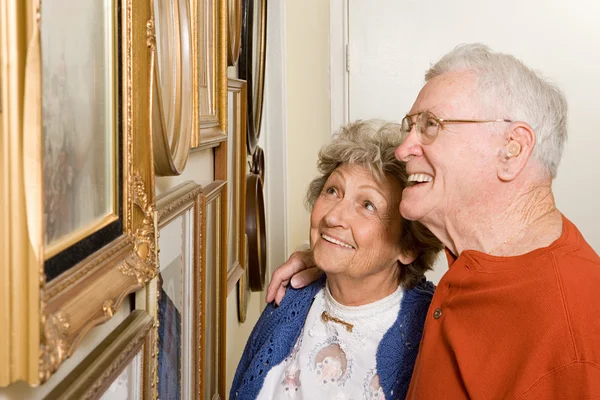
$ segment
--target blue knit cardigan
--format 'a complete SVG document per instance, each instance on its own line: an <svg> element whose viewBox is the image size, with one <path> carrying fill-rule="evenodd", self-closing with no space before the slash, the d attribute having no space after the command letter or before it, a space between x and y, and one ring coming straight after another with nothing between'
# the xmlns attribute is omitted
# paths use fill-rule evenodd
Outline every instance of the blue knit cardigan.
<svg viewBox="0 0 600 400"><path fill-rule="evenodd" d="M255 399L262 388L265 378L272 367L279 365L291 352L300 335L310 308L317 293L325 284L325 275L308 287L298 290L288 287L286 294L278 308L272 303L266 307L254 328L247 343L235 375L230 394L230 399L240 400ZM386 399L405 399L414 367L428 309L432 299L435 286L423 279L416 287L404 292L398 316L391 328L385 333L378 347L376 356L377 370Z"/></svg>

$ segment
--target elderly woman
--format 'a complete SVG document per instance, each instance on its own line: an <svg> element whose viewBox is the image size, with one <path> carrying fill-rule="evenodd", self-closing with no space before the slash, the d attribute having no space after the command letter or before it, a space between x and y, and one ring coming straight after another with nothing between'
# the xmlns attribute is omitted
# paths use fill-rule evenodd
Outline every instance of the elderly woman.
<svg viewBox="0 0 600 400"><path fill-rule="evenodd" d="M231 399L348 399L352 398L389 399L405 398L422 334L422 329L434 288L422 275L430 268L441 245L433 235L420 224L402 219L399 210L400 196L408 181L403 164L395 159L394 152L400 136L397 125L384 125L375 121L352 123L341 130L333 141L321 150L318 165L321 175L313 180L308 191L307 202L312 209L310 234L311 246L316 264L326 273L321 279L301 290L290 289L278 308L269 303L252 332L237 370L230 394Z"/></svg>

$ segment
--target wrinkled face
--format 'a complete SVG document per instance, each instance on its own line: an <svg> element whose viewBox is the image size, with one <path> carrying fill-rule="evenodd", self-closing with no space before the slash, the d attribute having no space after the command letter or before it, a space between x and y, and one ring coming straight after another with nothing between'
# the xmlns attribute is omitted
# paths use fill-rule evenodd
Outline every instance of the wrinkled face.
<svg viewBox="0 0 600 400"><path fill-rule="evenodd" d="M381 272L388 268L398 268L397 261L406 262L399 247L402 224L399 208L400 198L402 188L396 180L391 178L382 183L377 182L365 167L343 164L334 171L326 182L320 195L315 202L311 216L311 244L316 264L329 274L344 274L353 278L360 278Z"/></svg>
<svg viewBox="0 0 600 400"><path fill-rule="evenodd" d="M418 220L430 228L436 227L444 227L449 218L460 216L468 219L469 212L479 210L494 197L490 182L497 178L495 162L499 135L492 135L493 124L484 124L448 124L440 128L437 139L431 144L424 145L418 141L415 126L396 151L396 158L406 162L406 168L409 175L409 186L403 191L400 209L402 216L410 220ZM499 116L485 114L476 103L475 88L475 78L471 73L463 71L443 74L432 79L423 87L409 114L430 110L437 118L454 119L495 119Z"/></svg>

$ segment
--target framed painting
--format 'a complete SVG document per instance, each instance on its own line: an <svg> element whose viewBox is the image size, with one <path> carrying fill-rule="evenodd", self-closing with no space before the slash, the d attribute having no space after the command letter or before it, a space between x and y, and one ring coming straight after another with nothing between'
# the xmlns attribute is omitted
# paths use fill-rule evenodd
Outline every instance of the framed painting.
<svg viewBox="0 0 600 400"><path fill-rule="evenodd" d="M95 349L47 396L46 400L72 399L85 400L145 400L154 398L149 386L144 384L144 365L148 363L146 350L152 346L152 329L154 325L152 317L143 310L135 310Z"/></svg>
<svg viewBox="0 0 600 400"><path fill-rule="evenodd" d="M157 338L157 357L154 368L150 369L149 374L157 379L157 394L160 399L180 398L185 399L197 398L202 380L202 367L200 363L199 350L202 344L203 326L202 313L204 301L202 297L203 292L202 249L203 212L202 205L201 187L193 182L189 181L175 187L171 191L157 199L157 220L159 232L159 267L157 277L152 281L147 296L148 310L158 321Z"/></svg>
<svg viewBox="0 0 600 400"><path fill-rule="evenodd" d="M191 146L197 150L214 147L227 138L227 66L228 48L227 44L228 26L228 0L190 0L192 7L192 30L194 82L193 86L194 90L195 128L193 133Z"/></svg>
<svg viewBox="0 0 600 400"><path fill-rule="evenodd" d="M248 86L247 93L247 148L250 155L254 153L260 134L265 76L266 45L267 33L267 0L243 0L243 17L241 47L241 52L238 65L239 78L245 80Z"/></svg>
<svg viewBox="0 0 600 400"><path fill-rule="evenodd" d="M202 296L203 308L202 316L203 320L202 345L199 350L201 354L202 382L200 390L200 397L204 399L226 398L225 393L226 361L225 342L227 282L226 259L226 241L227 237L224 233L226 206L226 183L222 181L216 181L203 188L202 194L202 205L204 222L202 235L203 239L203 255L202 259L203 271L203 292Z"/></svg>
<svg viewBox="0 0 600 400"><path fill-rule="evenodd" d="M125 0L80 1L75 4L66 0L54 0L51 7L41 7L38 0L19 1L11 0L1 3L0 20L4 34L0 36L2 58L15 60L1 65L2 80L7 85L2 91L2 153L7 167L0 172L3 188L1 195L7 206L1 222L0 251L1 294L0 317L8 324L0 324L0 387L21 379L33 385L46 381L74 351L81 340L92 327L108 320L128 294L141 288L156 273L156 243L154 221L154 173L149 132L151 57L154 40L149 2Z"/></svg>
<svg viewBox="0 0 600 400"><path fill-rule="evenodd" d="M191 89L194 73L192 59L191 12L188 0L172 0L168 1L152 0L154 20L154 27L156 34L156 45L153 57L152 129L155 155L155 169L157 176L178 175L182 173L187 162L192 134L194 130L194 93Z"/></svg>
<svg viewBox="0 0 600 400"><path fill-rule="evenodd" d="M244 261L245 249L245 225L246 181L245 177L247 168L246 161L246 82L229 78L228 83L228 138L226 142L222 142L215 150L215 179L227 180L227 212L225 217L227 221L226 227L227 245L227 294L231 293L241 276L246 265Z"/></svg>

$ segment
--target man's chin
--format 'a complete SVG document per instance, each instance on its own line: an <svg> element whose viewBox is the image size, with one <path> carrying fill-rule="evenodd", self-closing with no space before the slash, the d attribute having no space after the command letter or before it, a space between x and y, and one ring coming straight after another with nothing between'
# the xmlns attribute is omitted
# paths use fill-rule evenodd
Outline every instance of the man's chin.
<svg viewBox="0 0 600 400"><path fill-rule="evenodd" d="M400 213L403 218L407 220L413 221L417 221L422 215L422 211L420 210L419 209L418 205L408 204L404 205L403 201L400 205Z"/></svg>

